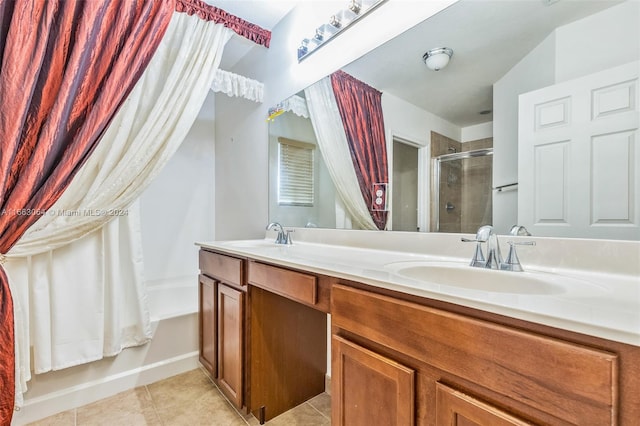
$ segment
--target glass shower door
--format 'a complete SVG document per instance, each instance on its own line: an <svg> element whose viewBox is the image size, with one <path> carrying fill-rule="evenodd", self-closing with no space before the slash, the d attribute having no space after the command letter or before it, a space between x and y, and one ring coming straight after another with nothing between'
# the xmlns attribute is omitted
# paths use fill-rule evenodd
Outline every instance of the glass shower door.
<svg viewBox="0 0 640 426"><path fill-rule="evenodd" d="M434 203L435 227L434 231L440 232L465 233L475 233L480 226L492 223L492 149L478 150L442 155L434 159L434 180L433 197Z"/></svg>

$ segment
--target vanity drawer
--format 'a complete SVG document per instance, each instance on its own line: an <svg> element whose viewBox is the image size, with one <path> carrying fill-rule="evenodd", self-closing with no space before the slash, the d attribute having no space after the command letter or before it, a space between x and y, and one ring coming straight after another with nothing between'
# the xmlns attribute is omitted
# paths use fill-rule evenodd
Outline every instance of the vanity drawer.
<svg viewBox="0 0 640 426"><path fill-rule="evenodd" d="M296 301L310 305L315 305L317 302L318 286L316 277L312 275L278 267L251 261L248 270L248 283Z"/></svg>
<svg viewBox="0 0 640 426"><path fill-rule="evenodd" d="M200 250L199 257L199 264L202 274L229 284L240 286L244 285L242 278L242 260L237 258L216 253L205 250Z"/></svg>
<svg viewBox="0 0 640 426"><path fill-rule="evenodd" d="M464 379L551 415L567 419L568 412L577 417L569 420L576 424L615 424L617 415L618 375L618 358L616 354L501 325L342 285L334 285L332 289L332 325L428 364L442 371Z"/></svg>

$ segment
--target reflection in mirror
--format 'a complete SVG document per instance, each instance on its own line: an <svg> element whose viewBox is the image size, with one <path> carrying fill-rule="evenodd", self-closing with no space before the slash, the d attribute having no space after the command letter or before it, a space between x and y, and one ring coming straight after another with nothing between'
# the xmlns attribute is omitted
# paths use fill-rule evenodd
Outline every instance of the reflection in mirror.
<svg viewBox="0 0 640 426"><path fill-rule="evenodd" d="M269 126L269 218L275 218L286 226L336 228L336 218L333 203L325 201L335 199L335 188L317 147L317 143L302 91L285 102L281 103L279 111L272 113ZM290 158L286 152L290 146L305 146L312 151L309 159ZM306 191L308 198L307 202L297 202L282 196L288 188ZM283 164L289 161L293 163L303 163L290 176L299 180L295 181L288 180L282 170Z"/></svg>
<svg viewBox="0 0 640 426"><path fill-rule="evenodd" d="M399 231L419 231L418 218L418 192L419 170L419 148L399 138L394 138L392 156L393 160L392 169L393 195L391 212L393 212L392 221L392 229Z"/></svg>
<svg viewBox="0 0 640 426"><path fill-rule="evenodd" d="M474 233L482 225L492 223L492 162L493 148L456 152L454 147L453 152L440 155L434 158L433 203L433 219L432 230L439 232ZM491 139L487 138L485 145L490 145Z"/></svg>
<svg viewBox="0 0 640 426"><path fill-rule="evenodd" d="M386 229L455 232L473 232L477 223L492 223L499 233L507 233L513 224L525 225L535 236L640 239L640 151L637 147L640 104L638 82L640 51L640 2L634 0L572 1L544 2L537 0L499 1L460 1L343 68L345 72L381 91L390 170L389 205L391 209ZM346 227L344 218L337 220L335 189L317 202L328 202L328 207L314 206L327 216L303 211L299 218L293 210L285 212L270 198L270 218L292 226L304 226L308 221L323 227ZM460 165L460 176L446 170L442 160L452 147L458 153L493 147L493 156L483 157L486 167ZM455 51L448 66L437 72L427 68L421 58L428 49L447 46ZM435 184L461 182L460 197L448 199ZM466 227L453 228L443 220L448 215L470 217ZM279 117L269 125L272 134L282 127ZM483 182L484 190L468 188L466 182ZM270 154L270 170L277 168L276 155ZM482 167L490 179L473 175ZM313 128L308 122L308 140L314 139ZM465 179L464 167L469 167L469 179ZM278 173L271 171L272 183ZM320 154L314 160L322 162Z"/></svg>

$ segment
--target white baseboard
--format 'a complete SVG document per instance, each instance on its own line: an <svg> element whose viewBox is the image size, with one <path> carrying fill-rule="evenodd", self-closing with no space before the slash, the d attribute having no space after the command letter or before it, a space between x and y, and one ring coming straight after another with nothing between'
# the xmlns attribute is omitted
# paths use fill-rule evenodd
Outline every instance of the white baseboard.
<svg viewBox="0 0 640 426"><path fill-rule="evenodd" d="M20 426L65 411L76 408L136 387L145 385L197 368L199 364L197 351L180 355L151 364L139 367L67 388L30 399L26 399L23 407L18 411L14 412L12 426Z"/></svg>
<svg viewBox="0 0 640 426"><path fill-rule="evenodd" d="M325 375L325 392L329 395L331 395L331 376L329 375Z"/></svg>

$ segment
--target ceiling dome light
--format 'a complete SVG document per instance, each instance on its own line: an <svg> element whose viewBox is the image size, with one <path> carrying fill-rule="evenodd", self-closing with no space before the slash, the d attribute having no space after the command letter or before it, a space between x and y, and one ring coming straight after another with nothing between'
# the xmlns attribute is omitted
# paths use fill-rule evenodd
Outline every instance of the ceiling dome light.
<svg viewBox="0 0 640 426"><path fill-rule="evenodd" d="M445 47L428 50L423 56L423 60L429 69L436 71L438 71L443 68L448 64L450 59L453 54L453 49Z"/></svg>

